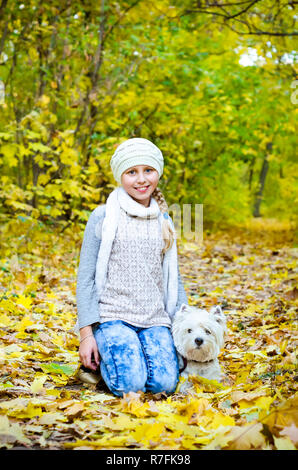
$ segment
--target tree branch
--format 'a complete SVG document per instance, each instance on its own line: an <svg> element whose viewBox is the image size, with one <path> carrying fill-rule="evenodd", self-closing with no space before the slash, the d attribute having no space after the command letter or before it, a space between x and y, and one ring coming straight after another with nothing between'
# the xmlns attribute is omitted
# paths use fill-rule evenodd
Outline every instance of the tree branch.
<svg viewBox="0 0 298 470"><path fill-rule="evenodd" d="M271 4L270 8L261 8L263 6L261 0L248 0L240 2L231 2L223 3L217 2L211 3L207 2L203 6L201 2L198 2L198 8L187 9L176 16L181 17L192 14L199 14L221 18L222 24L231 28L231 30L240 35L254 35L259 36L263 35L281 37L286 37L297 36L298 34L295 30L295 16L293 16L293 21L290 29L293 24L293 31L289 30L289 24L283 31L280 21L282 12L285 8L290 6L294 11L294 5L298 3L298 2L287 2L283 4L278 0L277 0ZM241 23L246 27L248 31L239 31L231 25L235 21ZM250 22L253 16L258 16L263 24L257 27ZM242 7L240 11L232 13L227 10L227 7L238 7L238 5ZM270 31L264 29L264 23L268 23L272 24L272 28ZM255 9L258 4L260 8Z"/></svg>

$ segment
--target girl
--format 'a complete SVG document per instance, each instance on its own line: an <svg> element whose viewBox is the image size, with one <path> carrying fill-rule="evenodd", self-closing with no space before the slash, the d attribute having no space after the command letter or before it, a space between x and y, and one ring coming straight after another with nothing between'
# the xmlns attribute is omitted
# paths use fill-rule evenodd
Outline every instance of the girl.
<svg viewBox="0 0 298 470"><path fill-rule="evenodd" d="M94 370L100 365L101 376L113 394L120 396L129 391L174 392L179 376L178 362L171 333L171 320L182 303L188 303L180 277L173 223L167 213L168 206L157 184L163 172L163 155L159 148L145 138L131 138L118 146L110 162L115 180L122 185L111 192L105 205L99 206L92 212L86 226L81 251L77 279L77 296L78 326L80 333L79 356L84 367Z"/></svg>

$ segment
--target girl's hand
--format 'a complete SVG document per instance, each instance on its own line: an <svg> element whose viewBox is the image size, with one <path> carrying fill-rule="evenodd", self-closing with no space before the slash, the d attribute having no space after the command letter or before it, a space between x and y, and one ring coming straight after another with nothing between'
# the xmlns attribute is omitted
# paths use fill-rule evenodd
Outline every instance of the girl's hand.
<svg viewBox="0 0 298 470"><path fill-rule="evenodd" d="M87 368L94 370L96 370L99 364L99 355L97 345L94 336L90 336L80 343L79 352L80 359L83 365ZM93 362L92 361L92 352L94 357L95 363Z"/></svg>

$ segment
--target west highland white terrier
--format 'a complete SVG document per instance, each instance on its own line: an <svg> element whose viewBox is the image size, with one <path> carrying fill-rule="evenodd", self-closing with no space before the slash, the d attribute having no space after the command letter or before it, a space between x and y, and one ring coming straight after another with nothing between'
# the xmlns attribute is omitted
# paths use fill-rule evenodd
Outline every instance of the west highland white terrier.
<svg viewBox="0 0 298 470"><path fill-rule="evenodd" d="M221 381L223 377L221 371L218 358L221 349L224 345L224 337L227 332L226 319L224 314L220 306L213 306L210 311L183 304L175 315L172 327L172 333L179 360L180 371L180 375L188 380L182 383L179 391L183 393L193 385L188 381L189 374L203 377L207 379Z"/></svg>

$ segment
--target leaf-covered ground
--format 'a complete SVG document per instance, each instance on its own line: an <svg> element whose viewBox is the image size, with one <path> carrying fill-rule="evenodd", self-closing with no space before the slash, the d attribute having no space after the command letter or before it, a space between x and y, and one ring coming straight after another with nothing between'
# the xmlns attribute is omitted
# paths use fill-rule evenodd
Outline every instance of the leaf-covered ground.
<svg viewBox="0 0 298 470"><path fill-rule="evenodd" d="M215 304L222 304L228 320L229 334L220 359L226 378L224 384L193 378L194 391L186 397L179 393L179 386L173 396L131 393L120 399L112 396L102 382L97 386L83 384L75 377L79 366L77 337L72 330L75 322L75 280L82 234L75 227L60 234L48 232L34 223L21 218L2 228L1 258L0 309L1 344L0 361L1 371L0 394L0 447L10 449L32 448L37 449L280 449L294 449L298 447L297 344L297 264L298 250L292 232L277 224L261 224L245 230L221 232L213 235L205 233L203 246L197 247L191 243L179 243L180 267L190 304L207 308Z"/></svg>

